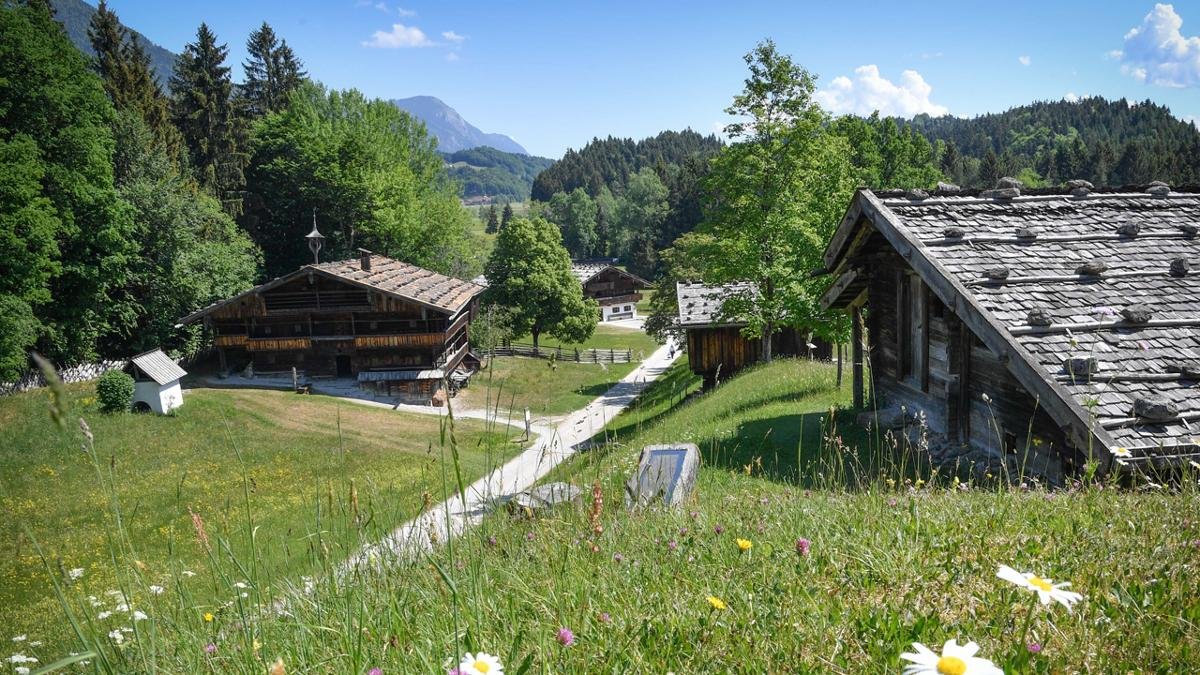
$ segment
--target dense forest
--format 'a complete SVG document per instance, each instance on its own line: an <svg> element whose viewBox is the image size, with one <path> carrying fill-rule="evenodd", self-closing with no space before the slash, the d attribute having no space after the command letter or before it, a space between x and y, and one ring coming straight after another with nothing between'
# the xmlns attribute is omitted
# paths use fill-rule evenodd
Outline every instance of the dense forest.
<svg viewBox="0 0 1200 675"><path fill-rule="evenodd" d="M898 120L900 124L917 130L939 146L939 166L951 182L971 187L992 187L1000 176L1017 176L1029 185L1055 185L1074 178L1086 179L1098 185L1125 185L1161 180L1175 185L1200 183L1200 129L1173 116L1167 108L1149 101L1133 104L1124 99L1110 101L1100 97L1089 97L1074 101L1038 102L999 113L970 118L919 116L910 121Z"/></svg>
<svg viewBox="0 0 1200 675"><path fill-rule="evenodd" d="M175 328L175 321L189 312L310 260L303 238L315 223L328 238L322 259L344 258L359 246L444 272L470 276L483 268L482 251L470 242L470 217L458 200L458 188L423 124L384 100L369 100L357 91L332 91L308 80L300 59L266 22L247 37L242 81L235 84L226 45L203 23L177 60L166 90L158 80L148 49L102 1L87 27L92 56L75 49L47 1L0 3L0 215L0 382L14 378L26 368L28 351L37 350L61 365L122 356L158 346L183 355L202 347L199 327Z"/></svg>
<svg viewBox="0 0 1200 675"><path fill-rule="evenodd" d="M530 197L532 185L536 176L555 163L552 159L506 152L487 146L481 146L442 155L449 165L448 174L460 184L463 198L490 196L495 201L527 201Z"/></svg>

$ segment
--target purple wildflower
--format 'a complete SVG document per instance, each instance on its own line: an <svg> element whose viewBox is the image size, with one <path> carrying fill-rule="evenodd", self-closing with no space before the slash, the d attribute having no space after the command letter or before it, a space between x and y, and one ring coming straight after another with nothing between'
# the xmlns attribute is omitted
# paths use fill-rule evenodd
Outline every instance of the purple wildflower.
<svg viewBox="0 0 1200 675"><path fill-rule="evenodd" d="M612 620L610 614L607 612L600 612L599 619L602 623L607 624L611 623Z"/></svg>
<svg viewBox="0 0 1200 675"><path fill-rule="evenodd" d="M898 502L895 498L890 498L887 503L889 507L893 507L897 506Z"/></svg>
<svg viewBox="0 0 1200 675"><path fill-rule="evenodd" d="M1033 654L1037 654L1041 652L1043 647L1040 643L1034 642L1030 642L1027 646L1028 651Z"/></svg>
<svg viewBox="0 0 1200 675"><path fill-rule="evenodd" d="M623 555L619 552L615 553L614 552L613 559L615 562L619 563L623 561Z"/></svg>
<svg viewBox="0 0 1200 675"><path fill-rule="evenodd" d="M670 551L674 551L677 549L678 545L676 541L672 540L668 542L667 546Z"/></svg>
<svg viewBox="0 0 1200 675"><path fill-rule="evenodd" d="M493 547L497 546L497 541L496 537L493 535L488 537L487 542L488 546Z"/></svg>
<svg viewBox="0 0 1200 675"><path fill-rule="evenodd" d="M683 537L687 536L688 532L688 527L684 527L679 530L679 536Z"/></svg>
<svg viewBox="0 0 1200 675"><path fill-rule="evenodd" d="M381 668L377 667L375 667L368 671L368 675L383 675L383 672Z"/></svg>
<svg viewBox="0 0 1200 675"><path fill-rule="evenodd" d="M447 673L447 675L464 675L460 669L457 666L450 669Z"/></svg>
<svg viewBox="0 0 1200 675"><path fill-rule="evenodd" d="M214 654L217 650L217 646L213 643L208 643L204 648L205 654Z"/></svg>
<svg viewBox="0 0 1200 675"><path fill-rule="evenodd" d="M697 519L699 515L698 511L691 511L689 515L693 520Z"/></svg>
<svg viewBox="0 0 1200 675"><path fill-rule="evenodd" d="M716 535L720 535L724 533L725 529L722 525L719 524L714 527L714 532Z"/></svg>
<svg viewBox="0 0 1200 675"><path fill-rule="evenodd" d="M808 539L801 537L796 540L795 544L795 548L798 554L802 556L806 556L809 554L810 546L810 542Z"/></svg>
<svg viewBox="0 0 1200 675"><path fill-rule="evenodd" d="M526 534L526 540L530 542L534 541L535 537L535 534L531 531Z"/></svg>
<svg viewBox="0 0 1200 675"><path fill-rule="evenodd" d="M561 645L568 647L574 643L575 637L572 631L566 627L562 627L557 631L556 639Z"/></svg>

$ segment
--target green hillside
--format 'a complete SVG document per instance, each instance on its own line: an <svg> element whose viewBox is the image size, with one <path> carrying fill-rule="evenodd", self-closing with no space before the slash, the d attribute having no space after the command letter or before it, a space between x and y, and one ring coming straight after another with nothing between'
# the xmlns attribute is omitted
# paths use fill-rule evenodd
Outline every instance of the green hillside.
<svg viewBox="0 0 1200 675"><path fill-rule="evenodd" d="M448 175L462 185L462 198L491 197L493 201L523 202L528 200L534 179L541 172L555 163L553 159L501 151L491 147L482 146L450 153L442 153L448 165Z"/></svg>

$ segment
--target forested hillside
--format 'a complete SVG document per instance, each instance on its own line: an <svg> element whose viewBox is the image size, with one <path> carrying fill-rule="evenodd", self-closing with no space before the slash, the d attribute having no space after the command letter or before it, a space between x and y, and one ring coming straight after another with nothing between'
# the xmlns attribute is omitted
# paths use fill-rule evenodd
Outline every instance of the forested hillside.
<svg viewBox="0 0 1200 675"><path fill-rule="evenodd" d="M443 154L449 166L448 174L461 185L461 195L465 198L487 196L497 201L525 201L529 199L532 185L536 176L554 164L554 160L546 158L506 152L487 146L483 146Z"/></svg>
<svg viewBox="0 0 1200 675"><path fill-rule="evenodd" d="M537 177L532 188L532 198L539 201L548 201L556 192L570 192L576 188L582 188L592 197L598 196L602 187L617 190L625 185L630 176L645 168L651 168L661 165L681 165L691 158L710 157L723 145L715 135L704 136L689 129L680 132L664 131L656 136L638 141L610 136L604 139L595 138L580 150L568 150L554 166Z"/></svg>
<svg viewBox="0 0 1200 675"><path fill-rule="evenodd" d="M55 19L62 24L71 42L86 55L94 57L95 53L88 35L88 29L93 17L97 11L95 7L81 0L49 0L55 12ZM177 55L154 43L136 30L128 29L131 36L135 37L141 42L151 61L151 69L160 85L166 86L172 74Z"/></svg>
<svg viewBox="0 0 1200 675"><path fill-rule="evenodd" d="M1006 175L1019 176L1028 184L1056 184L1078 177L1097 184L1120 185L1162 180L1175 185L1200 182L1200 129L1173 116L1167 108L1149 101L1133 104L1124 99L1110 101L1100 97L1089 97L1075 101L1036 102L1000 113L971 118L920 116L900 124L914 128L939 145L939 165L952 182L974 187L992 187L996 179Z"/></svg>

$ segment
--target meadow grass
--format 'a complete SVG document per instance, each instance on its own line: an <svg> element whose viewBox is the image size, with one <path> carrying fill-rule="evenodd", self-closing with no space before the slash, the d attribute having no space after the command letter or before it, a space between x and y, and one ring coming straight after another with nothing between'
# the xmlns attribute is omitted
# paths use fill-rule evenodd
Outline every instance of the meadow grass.
<svg viewBox="0 0 1200 675"><path fill-rule="evenodd" d="M636 368L639 363L659 346L643 332L600 325L591 339L580 348L616 349L634 349L633 362L610 364L582 363L517 356L492 358L485 369L476 375L468 388L459 393L454 402L459 406L472 408L497 407L503 411L516 411L515 420L520 418L520 411L528 407L534 415L561 415L583 407L606 391ZM560 346L557 342L544 337L540 346L547 350ZM500 419L505 419L508 413L499 413ZM563 346L565 351L574 346Z"/></svg>
<svg viewBox="0 0 1200 675"><path fill-rule="evenodd" d="M320 576L306 588L275 587L270 597L254 588L246 599L234 584L214 584L226 597L208 620L183 579L160 595L138 594L139 568L121 564L146 618L82 628L78 651L94 650L93 667L106 673L155 668L172 672L260 672L279 657L290 672L385 673L446 672L466 652L485 651L502 659L506 673L609 672L897 672L914 641L938 648L945 639L972 640L1005 672L1194 672L1200 668L1200 583L1194 569L1200 557L1200 496L1193 476L1185 475L1171 488L1119 489L1100 481L1057 491L969 485L930 474L871 449L850 447L847 438L878 442L846 421L845 390L834 387L831 367L783 360L745 372L714 390L681 402L668 392L672 374L648 391L637 423L614 420L615 441L571 460L554 475L585 487L584 500L528 519L498 509L456 541L439 543L429 557L377 560L378 567ZM634 469L640 445L663 440L693 440L705 458L694 495L678 510L625 511L621 486ZM995 577L1000 564L1070 583L1084 598L1070 611ZM82 591L67 583L62 594L76 615L95 614ZM809 449L808 414L821 415L818 447ZM453 484L453 453L443 453L446 484ZM779 432L757 433L770 420ZM674 389L688 380L675 372Z"/></svg>
<svg viewBox="0 0 1200 675"><path fill-rule="evenodd" d="M278 391L194 389L186 392L186 404L173 415L103 414L97 410L91 384L68 386L69 404L90 426L102 472L99 478L82 446L85 440L76 426L60 430L50 422L46 389L0 399L0 512L0 534L9 553L0 557L0 618L11 632L50 644L65 637L61 610L50 586L50 572L80 569L78 587L98 596L117 586L107 545L113 525L108 488L119 505L132 552L157 586L177 568L204 573L193 581L196 601L212 600L212 579L205 549L197 543L191 513L204 520L211 542L224 541L230 550L214 552L221 569L254 556L258 581L310 573L325 559L340 560L370 538L409 519L424 507L423 493L438 502L444 497L439 450L440 422L436 417L406 414ZM509 457L517 448L504 442L509 429L487 429L483 422L459 422L463 472L472 479ZM250 514L258 528L253 548L244 526ZM33 543L35 539L53 568L48 573ZM230 572L244 580L249 572Z"/></svg>

